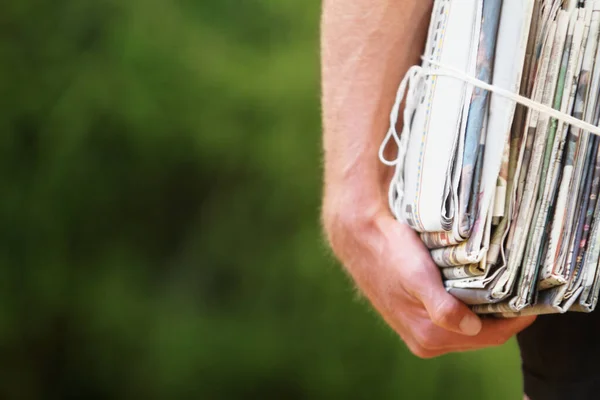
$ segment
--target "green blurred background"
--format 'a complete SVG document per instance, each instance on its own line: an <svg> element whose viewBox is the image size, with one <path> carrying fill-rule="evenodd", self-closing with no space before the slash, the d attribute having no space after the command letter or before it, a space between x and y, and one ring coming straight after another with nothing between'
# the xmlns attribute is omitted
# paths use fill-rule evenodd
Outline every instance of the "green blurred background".
<svg viewBox="0 0 600 400"><path fill-rule="evenodd" d="M169 0L11 0L0 4L0 333L0 399L330 399L520 399L519 364L515 342L498 349L422 361L412 356L365 302L357 299L352 284L325 248L318 221L321 175L318 37L320 2L315 0Z"/></svg>

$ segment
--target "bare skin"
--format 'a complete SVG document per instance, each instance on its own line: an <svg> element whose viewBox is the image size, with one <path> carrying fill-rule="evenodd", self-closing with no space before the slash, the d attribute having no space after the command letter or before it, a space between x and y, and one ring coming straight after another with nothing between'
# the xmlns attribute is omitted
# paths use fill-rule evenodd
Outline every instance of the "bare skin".
<svg viewBox="0 0 600 400"><path fill-rule="evenodd" d="M410 66L418 63L424 47L432 2L424 0L324 0L322 20L322 93L325 163L322 218L327 237L335 254L346 268L360 290L384 319L399 335L414 354L422 358L431 358L451 352L466 351L501 345L534 321L535 316L507 320L481 319L466 306L444 290L439 270L416 234L409 227L393 219L387 205L387 191L391 170L380 164L377 154L379 146L388 128L389 115L399 83Z"/></svg>

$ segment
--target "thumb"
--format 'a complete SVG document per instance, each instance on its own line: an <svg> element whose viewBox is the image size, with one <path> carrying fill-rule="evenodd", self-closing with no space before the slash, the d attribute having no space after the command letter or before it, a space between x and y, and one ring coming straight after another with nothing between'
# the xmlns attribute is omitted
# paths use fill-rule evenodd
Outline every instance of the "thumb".
<svg viewBox="0 0 600 400"><path fill-rule="evenodd" d="M428 252L424 251L425 253L419 262L412 263L409 274L412 279L404 281L409 283L404 285L405 289L410 293L420 302L426 310L432 322L436 325L446 330L465 335L472 336L479 334L482 328L482 321L470 308L457 298L446 291L442 281L440 271L430 258L424 256L429 256Z"/></svg>
<svg viewBox="0 0 600 400"><path fill-rule="evenodd" d="M428 257L424 263L417 267L422 269L418 279L413 282L414 289L413 294L423 305L433 323L438 326L449 331L469 336L475 336L479 334L482 328L482 321L470 308L457 298L447 292L442 281L439 269Z"/></svg>
<svg viewBox="0 0 600 400"><path fill-rule="evenodd" d="M424 296L419 296L432 321L436 325L450 331L469 336L475 336L479 334L482 328L482 320L463 303L440 287L441 290L434 290L430 295Z"/></svg>
<svg viewBox="0 0 600 400"><path fill-rule="evenodd" d="M432 322L436 325L446 330L465 335L472 336L478 335L482 328L482 320L462 302L447 292L444 287L439 269L432 260L429 252L414 231L403 225L397 223L390 226L394 236L395 243L404 243L404 250L393 254L392 258L396 261L395 265L401 265L400 272L403 277L404 289L419 301L425 308Z"/></svg>

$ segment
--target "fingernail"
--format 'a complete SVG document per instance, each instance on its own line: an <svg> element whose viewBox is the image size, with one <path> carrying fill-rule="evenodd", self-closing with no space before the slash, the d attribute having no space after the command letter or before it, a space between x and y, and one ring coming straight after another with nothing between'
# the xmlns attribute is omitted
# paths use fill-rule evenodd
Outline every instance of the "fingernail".
<svg viewBox="0 0 600 400"><path fill-rule="evenodd" d="M461 321L459 327L462 332L466 335L473 336L477 335L480 331L482 327L481 322L479 318L473 315L466 315Z"/></svg>

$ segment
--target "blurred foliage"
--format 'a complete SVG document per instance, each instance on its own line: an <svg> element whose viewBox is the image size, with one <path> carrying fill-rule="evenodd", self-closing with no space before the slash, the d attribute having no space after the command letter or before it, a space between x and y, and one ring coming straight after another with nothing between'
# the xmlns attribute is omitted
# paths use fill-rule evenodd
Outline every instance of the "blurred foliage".
<svg viewBox="0 0 600 400"><path fill-rule="evenodd" d="M266 0L233 1L151 0L18 0L0 4L0 184L3 192L0 198L0 399L85 399L326 399L388 399L407 398L503 399L520 397L519 367L515 344L498 349L425 361L416 359L355 293L351 283L327 252L318 223L320 188L320 133L318 55L319 1L298 2Z"/></svg>

